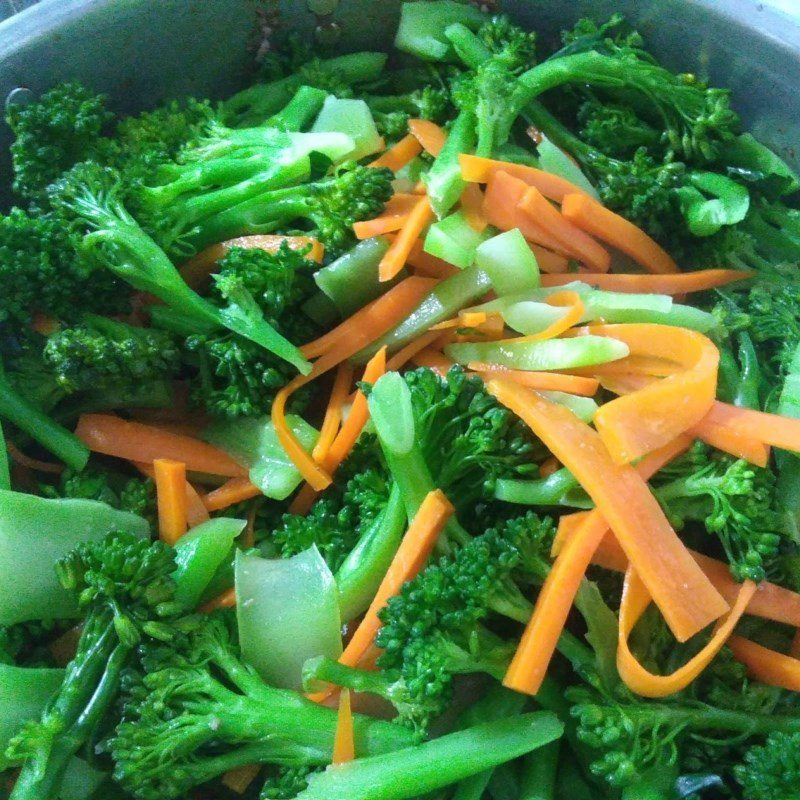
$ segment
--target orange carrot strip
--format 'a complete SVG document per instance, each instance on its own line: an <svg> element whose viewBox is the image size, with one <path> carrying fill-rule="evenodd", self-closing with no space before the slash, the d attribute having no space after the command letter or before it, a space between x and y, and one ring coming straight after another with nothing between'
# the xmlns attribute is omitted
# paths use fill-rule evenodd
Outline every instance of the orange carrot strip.
<svg viewBox="0 0 800 800"><path fill-rule="evenodd" d="M570 515L570 521L559 523L560 550L539 595L533 612L504 680L505 686L526 693L535 694L541 686L580 584L596 550L609 527L601 511L596 510ZM684 438L642 460L636 470L645 481L689 446L691 440ZM567 538L564 532L568 524L572 532Z"/></svg>
<svg viewBox="0 0 800 800"><path fill-rule="evenodd" d="M656 675L645 669L629 649L628 639L636 624L651 602L650 594L632 567L626 572L620 609L617 658L617 668L620 676L630 690L640 695L651 698L662 698L683 690L700 675L722 648L745 611L756 590L755 582L747 580L741 585L735 602L728 614L719 621L709 641L686 663L668 675Z"/></svg>
<svg viewBox="0 0 800 800"><path fill-rule="evenodd" d="M707 337L692 330L654 324L593 325L577 332L614 337L626 343L635 357L641 355L677 361L685 368L681 373L669 376L601 406L594 418L595 426L616 463L630 462L667 443L699 422L713 405L716 392L719 351Z"/></svg>
<svg viewBox="0 0 800 800"><path fill-rule="evenodd" d="M539 467L539 477L546 477L557 471L561 466L557 459L551 456L544 460Z"/></svg>
<svg viewBox="0 0 800 800"><path fill-rule="evenodd" d="M429 347L422 350L412 357L413 363L420 367L425 367L435 371L443 378L454 364L452 360L440 351Z"/></svg>
<svg viewBox="0 0 800 800"><path fill-rule="evenodd" d="M153 465L157 494L159 533L161 540L168 544L173 545L185 534L188 528L186 487L186 467L183 463L166 459L155 459Z"/></svg>
<svg viewBox="0 0 800 800"><path fill-rule="evenodd" d="M78 644L83 628L82 624L78 624L66 631L49 645L48 649L56 664L61 667L64 667L73 660L76 654Z"/></svg>
<svg viewBox="0 0 800 800"><path fill-rule="evenodd" d="M243 502L261 495L260 489L250 482L248 478L237 477L230 479L221 486L207 493L202 499L203 504L208 511L219 511L237 503Z"/></svg>
<svg viewBox="0 0 800 800"><path fill-rule="evenodd" d="M272 234L258 234L239 237L220 243L212 245L185 262L180 269L181 276L191 288L200 289L207 285L211 274L215 272L217 263L233 246L249 249L261 249L272 253L277 252L284 241L291 249L300 250L311 246L306 258L319 263L323 260L324 246L316 239L305 236L288 236Z"/></svg>
<svg viewBox="0 0 800 800"><path fill-rule="evenodd" d="M415 137L424 150L435 157L439 155L447 139L447 134L441 127L430 121L418 119L411 119L408 123L408 127L411 135Z"/></svg>
<svg viewBox="0 0 800 800"><path fill-rule="evenodd" d="M560 391L582 396L593 396L597 391L599 383L596 379L588 377L568 375L559 373L529 371L511 369L497 365L480 362L472 362L467 365L468 369L486 375L507 378L529 388L550 391Z"/></svg>
<svg viewBox="0 0 800 800"><path fill-rule="evenodd" d="M571 193L585 194L584 190L561 177L551 173L532 167L509 162L499 161L461 153L459 157L462 178L467 182L484 183L489 183L496 173L502 171L535 187L548 199L561 203L564 197Z"/></svg>
<svg viewBox="0 0 800 800"><path fill-rule="evenodd" d="M800 420L773 414L738 407L717 401L709 410L702 423L721 429L746 435L762 442L763 444L800 453Z"/></svg>
<svg viewBox="0 0 800 800"><path fill-rule="evenodd" d="M111 415L101 414L83 414L79 420L75 433L92 451L137 462L152 463L157 457L182 462L188 471L233 477L243 477L247 475L247 470L217 448L191 437L167 432L142 423L127 421Z"/></svg>
<svg viewBox="0 0 800 800"><path fill-rule="evenodd" d="M538 333L507 340L517 342L529 342L540 341L555 338L571 328L579 322L584 313L585 308L580 296L575 291L561 291L546 298L546 303L557 307L564 307L568 309L567 313L561 318L556 320L545 329Z"/></svg>
<svg viewBox="0 0 800 800"><path fill-rule="evenodd" d="M396 173L409 163L422 152L422 146L417 138L412 134L408 134L387 150L380 156L368 165L375 168L382 167L387 168Z"/></svg>
<svg viewBox="0 0 800 800"><path fill-rule="evenodd" d="M562 255L535 244L530 244L531 249L536 257L539 268L542 273L549 274L560 274L567 273L569 268L569 259ZM544 277L541 284L545 286L549 285ZM563 283L569 283L566 279Z"/></svg>
<svg viewBox="0 0 800 800"><path fill-rule="evenodd" d="M541 281L543 287L554 287L577 281L589 284L596 288L626 293L651 293L675 295L707 290L750 278L753 274L745 271L719 269L710 269L693 272L669 274L623 274L578 272L561 275L543 275Z"/></svg>
<svg viewBox="0 0 800 800"><path fill-rule="evenodd" d="M469 225L478 232L483 232L488 225L488 222L483 214L482 209L484 199L483 194L479 187L476 183L468 183L462 194L460 200L460 206Z"/></svg>
<svg viewBox="0 0 800 800"><path fill-rule="evenodd" d="M372 335L373 331L378 329L384 317L394 320L369 340L367 344L402 320L437 283L433 279L414 276L403 281L341 323L326 334L300 348L305 358L316 358L325 354L343 342L361 340ZM359 349L361 345L345 357L347 358Z"/></svg>
<svg viewBox="0 0 800 800"><path fill-rule="evenodd" d="M339 704L332 759L334 765L351 762L355 759L355 749L350 690L344 687L339 694Z"/></svg>
<svg viewBox="0 0 800 800"><path fill-rule="evenodd" d="M796 692L800 691L800 659L777 652L740 636L731 636L727 643L737 661L745 665L750 675L762 683Z"/></svg>
<svg viewBox="0 0 800 800"><path fill-rule="evenodd" d="M458 273L459 269L445 261L424 251L424 242L418 239L413 245L408 257L407 262L414 270L416 274L431 278L444 279Z"/></svg>
<svg viewBox="0 0 800 800"><path fill-rule="evenodd" d="M343 362L339 365L334 381L328 405L326 409L318 440L312 452L312 458L318 462L323 462L339 430L342 418L342 411L349 394L353 376L353 367L347 362Z"/></svg>
<svg viewBox="0 0 800 800"><path fill-rule="evenodd" d="M595 376L618 376L628 378L632 376L665 377L679 373L683 367L677 362L658 357L639 355L630 355L617 361L569 371L576 374L591 374Z"/></svg>
<svg viewBox="0 0 800 800"><path fill-rule="evenodd" d="M354 223L353 230L358 239L364 239L399 230L404 226L410 213L420 200L418 195L398 193L390 198L381 214L375 218Z"/></svg>
<svg viewBox="0 0 800 800"><path fill-rule="evenodd" d="M381 625L378 615L390 598L397 594L404 583L416 576L425 564L445 525L454 512L453 506L441 490L436 489L426 496L403 538L396 554L369 608L347 645L339 661L347 666L356 666L369 650Z"/></svg>
<svg viewBox="0 0 800 800"><path fill-rule="evenodd" d="M250 764L232 769L225 773L221 781L227 788L240 795L243 795L258 775L262 766L261 764Z"/></svg>
<svg viewBox="0 0 800 800"><path fill-rule="evenodd" d="M402 228L379 263L379 281L388 281L395 277L405 265L409 254L414 244L435 216L427 196L418 197L416 204L409 214Z"/></svg>
<svg viewBox="0 0 800 800"><path fill-rule="evenodd" d="M563 216L587 232L625 253L650 272L659 274L678 273L679 268L670 255L642 230L621 216L609 210L585 194L573 193L564 197L561 209Z"/></svg>
<svg viewBox="0 0 800 800"><path fill-rule="evenodd" d="M487 383L487 390L525 422L564 466L574 475L595 503L600 514L605 518L656 602L676 638L685 641L728 610L728 605L707 579L676 534L639 471L628 465L616 463L611 457L598 433L577 419L571 411L553 403L531 390L507 380L495 379ZM678 446L673 440L667 447Z"/></svg>
<svg viewBox="0 0 800 800"><path fill-rule="evenodd" d="M572 254L580 261L596 271L604 273L610 269L611 261L610 253L591 237L561 214L544 196L539 190L532 186L527 190L518 204L519 209L530 216L534 222L544 228L559 241L562 251Z"/></svg>
<svg viewBox="0 0 800 800"><path fill-rule="evenodd" d="M386 367L386 371L396 371L400 369L417 354L421 351L434 343L440 337L438 331L432 330L423 334L405 346L391 357L387 362Z"/></svg>
<svg viewBox="0 0 800 800"><path fill-rule="evenodd" d="M203 613L210 613L218 609L235 607L236 603L235 587L231 587L223 592L219 595L202 605L199 610Z"/></svg>
<svg viewBox="0 0 800 800"><path fill-rule="evenodd" d="M49 336L60 328L60 324L58 320L40 312L38 312L33 315L31 322L31 328L37 333L43 336Z"/></svg>
<svg viewBox="0 0 800 800"><path fill-rule="evenodd" d="M794 658L800 658L800 629L796 630L790 645L789 654L791 656Z"/></svg>
<svg viewBox="0 0 800 800"><path fill-rule="evenodd" d="M185 490L187 510L187 516L188 524L190 528L194 527L208 520L210 517L208 510L205 506L203 500L193 485L187 480L185 483ZM152 464L140 462L131 462L137 469L152 480L155 480L155 472Z"/></svg>

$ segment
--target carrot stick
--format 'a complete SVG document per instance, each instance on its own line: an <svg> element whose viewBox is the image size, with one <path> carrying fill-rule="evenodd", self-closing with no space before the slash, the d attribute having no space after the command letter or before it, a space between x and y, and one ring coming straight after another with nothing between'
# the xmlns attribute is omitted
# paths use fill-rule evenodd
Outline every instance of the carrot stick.
<svg viewBox="0 0 800 800"><path fill-rule="evenodd" d="M719 287L738 281L750 278L753 274L745 271L719 269L710 269L687 273L663 274L623 274L579 272L560 275L543 275L541 281L543 287L554 287L577 281L591 285L596 288L626 293L651 293L675 295L707 290Z"/></svg>
<svg viewBox="0 0 800 800"><path fill-rule="evenodd" d="M560 250L573 255L580 261L595 271L605 273L610 269L611 257L608 251L582 230L557 211L536 187L530 186L518 204L518 208L529 216L538 225L545 228L561 245Z"/></svg>
<svg viewBox="0 0 800 800"><path fill-rule="evenodd" d="M339 430L342 418L342 410L349 394L353 376L353 368L348 362L342 362L337 370L328 405L326 409L318 440L312 451L312 458L318 462L323 462Z"/></svg>
<svg viewBox="0 0 800 800"><path fill-rule="evenodd" d="M447 134L441 127L430 121L418 119L411 119L408 123L408 127L411 135L415 137L424 150L435 157L439 155L447 139Z"/></svg>
<svg viewBox="0 0 800 800"><path fill-rule="evenodd" d="M728 641L728 645L736 660L745 665L750 675L757 680L768 685L779 687L795 692L800 691L800 660L796 658L772 650L740 636L732 636Z"/></svg>
<svg viewBox="0 0 800 800"><path fill-rule="evenodd" d="M615 463L597 432L578 420L572 412L547 400L535 392L506 380L494 379L487 384L487 390L525 422L564 466L574 475L595 503L599 512L606 520L653 597L678 641L685 641L728 610L728 605L707 579L674 531L641 474L630 465Z"/></svg>
<svg viewBox="0 0 800 800"><path fill-rule="evenodd" d="M414 268L416 274L431 278L444 279L453 275L460 271L458 268L439 258L425 252L423 240L418 239L413 245L407 259L407 263Z"/></svg>
<svg viewBox="0 0 800 800"><path fill-rule="evenodd" d="M398 193L390 198L381 214L373 219L353 223L353 231L358 239L364 239L399 230L406 224L410 213L420 200L418 195Z"/></svg>
<svg viewBox="0 0 800 800"><path fill-rule="evenodd" d="M272 234L259 234L239 237L220 243L212 245L185 262L180 269L181 276L192 289L201 289L207 285L211 274L216 271L216 265L233 246L249 249L261 249L271 253L277 252L284 241L291 249L301 250L310 246L310 250L306 257L314 262L321 263L324 253L323 245L316 239L305 236L288 236Z"/></svg>
<svg viewBox="0 0 800 800"><path fill-rule="evenodd" d="M218 609L235 607L236 601L235 587L231 587L219 595L202 605L199 610L203 613L210 613Z"/></svg>
<svg viewBox="0 0 800 800"><path fill-rule="evenodd" d="M469 182L462 193L460 200L460 207L469 225L478 232L483 232L489 224L482 212L482 207L484 198L482 192L477 184Z"/></svg>
<svg viewBox="0 0 800 800"><path fill-rule="evenodd" d="M611 455L617 463L629 462L667 443L697 424L709 411L715 399L719 352L714 344L702 334L686 329L654 324L593 325L579 331L618 338L629 346L631 355L654 357L676 361L685 368L682 372L669 376L601 406L594 418L595 425Z"/></svg>
<svg viewBox="0 0 800 800"><path fill-rule="evenodd" d="M334 765L351 762L355 759L355 749L350 690L344 687L339 694L339 704L332 759Z"/></svg>
<svg viewBox="0 0 800 800"><path fill-rule="evenodd" d="M597 391L599 383L596 379L557 373L516 370L492 364L488 364L481 362L472 362L467 365L468 369L480 373L484 376L489 377L495 376L509 379L531 389L550 391L559 391L582 396L593 396Z"/></svg>
<svg viewBox="0 0 800 800"><path fill-rule="evenodd" d="M544 460L539 466L539 476L544 478L556 472L561 466L557 459L551 456Z"/></svg>
<svg viewBox="0 0 800 800"><path fill-rule="evenodd" d="M166 544L174 545L186 532L188 527L186 489L186 467L183 463L166 459L155 459L153 465L157 494L157 502L159 529L159 536Z"/></svg>
<svg viewBox="0 0 800 800"><path fill-rule="evenodd" d="M380 156L369 164L370 167L385 167L396 173L409 163L422 152L422 146L416 137L412 134L408 134L387 150Z"/></svg>
<svg viewBox="0 0 800 800"><path fill-rule="evenodd" d="M261 495L260 489L250 482L248 478L237 477L230 479L221 486L207 493L202 499L203 504L208 511L218 511L233 505Z"/></svg>
<svg viewBox="0 0 800 800"><path fill-rule="evenodd" d="M573 534L565 538L560 522L558 535L562 537L561 548L539 595L533 612L504 680L504 685L520 692L534 694L539 690L583 577L595 551L605 535L609 526L600 510L571 514ZM676 442L643 460L636 469L645 481L689 446L690 442L688 438Z"/></svg>
<svg viewBox="0 0 800 800"><path fill-rule="evenodd" d="M261 764L250 764L232 769L225 773L221 781L227 788L240 795L243 795L258 775L262 766Z"/></svg>
<svg viewBox="0 0 800 800"><path fill-rule="evenodd" d="M539 268L542 273L549 274L560 274L567 273L569 268L569 259L562 255L535 244L530 244L531 249L536 257ZM546 278L542 278L542 285L547 286ZM571 282L565 279L564 283ZM571 278L572 281L577 278Z"/></svg>
<svg viewBox="0 0 800 800"><path fill-rule="evenodd" d="M773 414L738 407L717 401L712 406L702 421L701 426L710 426L716 429L742 434L760 441L764 444L795 452L800 452L800 420Z"/></svg>
<svg viewBox="0 0 800 800"><path fill-rule="evenodd" d="M573 193L585 194L584 190L559 176L533 167L514 163L494 160L461 153L459 157L462 178L467 182L484 183L489 183L496 173L502 171L507 173L531 186L536 187L545 197L556 202L561 203L566 195Z"/></svg>
<svg viewBox="0 0 800 800"><path fill-rule="evenodd" d="M427 196L417 198L416 204L410 212L402 228L379 263L379 281L388 281L395 277L403 267L414 244L435 216Z"/></svg>
<svg viewBox="0 0 800 800"><path fill-rule="evenodd" d="M400 369L417 354L421 351L434 343L440 336L439 332L434 330L430 330L417 338L405 346L391 357L387 362L386 367L386 371L396 371Z"/></svg>
<svg viewBox="0 0 800 800"><path fill-rule="evenodd" d="M427 560L441 532L454 511L453 507L442 491L437 489L427 495L410 525L369 608L347 645L339 661L347 666L356 666L368 651L373 643L381 625L378 615L390 598L397 594L404 583L416 576Z"/></svg>
<svg viewBox="0 0 800 800"><path fill-rule="evenodd" d="M604 241L628 255L649 272L660 274L676 273L680 271L671 256L650 237L635 225L619 215L607 209L584 193L567 194L563 199L562 210L563 216L587 232Z"/></svg>
<svg viewBox="0 0 800 800"><path fill-rule="evenodd" d="M626 572L620 609L617 658L617 668L620 676L630 690L640 695L651 698L662 698L683 690L700 675L724 646L747 607L756 590L755 583L748 580L741 585L735 602L728 614L720 620L708 642L688 662L668 675L656 675L645 669L629 649L628 639L636 624L651 602L650 594L632 567Z"/></svg>
<svg viewBox="0 0 800 800"><path fill-rule="evenodd" d="M208 520L210 517L208 510L205 506L203 500L193 485L187 480L185 483L185 490L187 510L187 520L190 528L194 527ZM155 472L152 464L140 462L131 462L139 471L153 480L155 480Z"/></svg>
<svg viewBox="0 0 800 800"><path fill-rule="evenodd" d="M191 437L167 432L142 423L127 421L111 415L101 414L83 414L79 420L75 433L92 451L137 462L152 463L155 459L162 458L183 462L189 471L231 477L245 477L248 471L238 464L221 450Z"/></svg>
<svg viewBox="0 0 800 800"><path fill-rule="evenodd" d="M455 363L448 357L440 351L429 347L422 350L412 357L413 363L420 367L425 367L433 370L443 377L445 377L450 369Z"/></svg>

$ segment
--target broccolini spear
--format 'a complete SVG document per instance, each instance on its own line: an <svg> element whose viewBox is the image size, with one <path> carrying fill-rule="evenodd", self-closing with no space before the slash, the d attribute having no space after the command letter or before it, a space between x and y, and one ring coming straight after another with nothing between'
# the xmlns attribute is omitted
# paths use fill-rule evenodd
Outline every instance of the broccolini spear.
<svg viewBox="0 0 800 800"><path fill-rule="evenodd" d="M86 614L75 658L68 666L62 687L46 707L40 720L28 724L9 744L8 757L25 761L11 797L15 800L52 800L59 796L60 784L69 761L90 738L115 701L123 674L137 645L148 637L168 642L174 634L173 619L179 609L174 602L175 585L171 575L175 568L173 552L161 542L152 543L131 534L111 532L102 541L81 545L57 564L61 585L76 592Z"/></svg>
<svg viewBox="0 0 800 800"><path fill-rule="evenodd" d="M266 685L251 668L241 662L224 617L211 614L175 646L143 648L142 672L132 675L125 686L125 717L110 741L110 749L115 762L115 779L138 800L166 800L183 796L190 788L210 780L235 767L258 762L297 767L327 765L331 759L336 726L336 711L311 702L298 693ZM413 741L410 733L399 726L361 715L354 715L356 750L362 756L385 753L400 749Z"/></svg>

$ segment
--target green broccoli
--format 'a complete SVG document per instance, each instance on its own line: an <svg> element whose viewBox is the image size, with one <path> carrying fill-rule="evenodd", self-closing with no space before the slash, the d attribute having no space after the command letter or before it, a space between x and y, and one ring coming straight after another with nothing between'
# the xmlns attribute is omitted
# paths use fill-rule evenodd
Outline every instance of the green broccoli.
<svg viewBox="0 0 800 800"><path fill-rule="evenodd" d="M770 734L764 744L751 747L746 754L743 763L735 768L735 777L742 787L745 800L772 800L777 797L786 800L797 800L800 796L800 732L785 733L775 731Z"/></svg>
<svg viewBox="0 0 800 800"><path fill-rule="evenodd" d="M171 576L175 566L173 551L161 542L152 543L130 534L112 532L101 541L80 546L57 564L61 585L76 592L85 615L75 657L68 666L62 687L44 710L41 720L27 724L8 746L8 757L24 762L11 796L15 800L54 800L59 794L60 784L69 761L94 734L98 725L115 702L124 671L138 645L149 637L168 642L175 632L172 620L178 609L173 601L175 586Z"/></svg>
<svg viewBox="0 0 800 800"><path fill-rule="evenodd" d="M641 148L651 149L657 146L660 138L657 129L639 118L631 107L618 104L606 103L594 98L590 98L582 103L576 116L580 125L579 138L592 147L614 159L627 160Z"/></svg>
<svg viewBox="0 0 800 800"><path fill-rule="evenodd" d="M430 120L439 124L444 124L450 116L451 108L449 90L445 87L426 85L402 95L368 95L364 98L371 110L379 133L391 141L399 139L408 133L408 119L421 119Z"/></svg>

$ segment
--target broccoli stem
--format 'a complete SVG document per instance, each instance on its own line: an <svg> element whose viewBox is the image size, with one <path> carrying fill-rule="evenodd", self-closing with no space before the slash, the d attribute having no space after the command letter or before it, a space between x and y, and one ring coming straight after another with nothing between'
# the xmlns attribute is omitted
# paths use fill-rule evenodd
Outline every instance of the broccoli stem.
<svg viewBox="0 0 800 800"><path fill-rule="evenodd" d="M1 423L0 426L0 490L11 490L11 485L10 468L5 438Z"/></svg>
<svg viewBox="0 0 800 800"><path fill-rule="evenodd" d="M307 790L298 795L298 800L403 800L425 794L516 758L558 738L563 730L561 723L552 715L545 712L536 712L487 723L446 735L420 745L386 755L360 759L347 765L332 768L311 777Z"/></svg>
<svg viewBox="0 0 800 800"><path fill-rule="evenodd" d="M466 185L461 176L461 169L458 157L461 153L472 153L476 144L476 117L471 111L461 110L450 130L445 144L424 179L432 208L440 218L446 215L458 200ZM478 153L478 155L492 155L489 153Z"/></svg>
<svg viewBox="0 0 800 800"><path fill-rule="evenodd" d="M8 382L0 364L0 416L27 434L70 467L81 471L88 461L90 451L74 434L64 428L16 391ZM1 455L7 472L7 462L5 458L5 444Z"/></svg>
<svg viewBox="0 0 800 800"><path fill-rule="evenodd" d="M738 356L741 369L738 383L732 399L733 404L745 408L760 410L761 406L760 399L760 391L762 375L757 352L750 335L743 331L739 336Z"/></svg>
<svg viewBox="0 0 800 800"><path fill-rule="evenodd" d="M453 46L458 56L466 66L473 70L478 68L492 57L492 52L475 33L462 23L454 23L445 30L445 35Z"/></svg>
<svg viewBox="0 0 800 800"><path fill-rule="evenodd" d="M542 506L555 506L564 504L566 494L579 486L578 482L566 468L562 468L545 477L533 480L507 479L498 479L495 490L495 498L501 501L525 505Z"/></svg>
<svg viewBox="0 0 800 800"><path fill-rule="evenodd" d="M554 800L559 759L560 746L558 742L553 742L537 750L523 758L519 789L520 789L519 800Z"/></svg>
<svg viewBox="0 0 800 800"><path fill-rule="evenodd" d="M292 98L283 109L268 119L265 125L276 128L291 132L299 132L311 124L322 108L328 95L324 90L304 85L299 87Z"/></svg>

